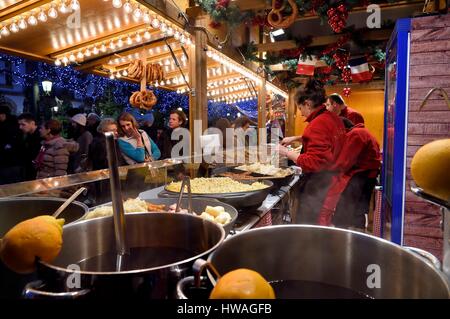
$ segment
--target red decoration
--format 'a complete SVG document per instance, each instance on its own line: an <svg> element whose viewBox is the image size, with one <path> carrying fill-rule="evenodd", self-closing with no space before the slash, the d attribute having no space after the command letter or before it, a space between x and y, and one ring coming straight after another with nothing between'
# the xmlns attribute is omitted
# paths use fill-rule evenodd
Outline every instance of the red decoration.
<svg viewBox="0 0 450 319"><path fill-rule="evenodd" d="M351 72L350 68L345 67L342 72L342 73L341 77L343 82L348 83L351 81Z"/></svg>
<svg viewBox="0 0 450 319"><path fill-rule="evenodd" d="M222 25L220 22L212 21L211 21L209 25L211 28L216 29L220 28Z"/></svg>
<svg viewBox="0 0 450 319"><path fill-rule="evenodd" d="M339 50L335 52L333 55L333 59L335 60L335 64L338 69L342 70L347 67L349 58L349 54L346 52L341 50Z"/></svg>
<svg viewBox="0 0 450 319"><path fill-rule="evenodd" d="M346 87L343 89L343 93L344 97L349 97L351 93L351 89L350 87Z"/></svg>
<svg viewBox="0 0 450 319"><path fill-rule="evenodd" d="M342 31L346 26L348 16L348 12L347 9L344 4L339 4L336 8L332 7L333 8L328 9L327 14L328 18L328 22L334 32L338 33L342 32Z"/></svg>

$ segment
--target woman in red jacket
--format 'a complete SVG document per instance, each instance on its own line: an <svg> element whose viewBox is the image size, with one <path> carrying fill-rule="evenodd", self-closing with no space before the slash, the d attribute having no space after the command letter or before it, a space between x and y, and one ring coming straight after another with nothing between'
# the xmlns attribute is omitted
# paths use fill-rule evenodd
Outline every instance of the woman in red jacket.
<svg viewBox="0 0 450 319"><path fill-rule="evenodd" d="M335 114L326 110L325 102L327 97L321 83L311 79L302 90L298 91L295 97L295 101L301 112L309 124L305 129L303 136L291 137L285 138L278 147L280 154L286 156L297 164L301 168L304 175L301 180L299 201L300 207L297 213L293 218L293 223L302 223L313 224L317 223L318 215L323 203L332 179L335 173L331 168L336 160L344 144L346 131L341 119ZM301 141L303 145L301 154L294 152L288 150L285 146L295 141Z"/></svg>

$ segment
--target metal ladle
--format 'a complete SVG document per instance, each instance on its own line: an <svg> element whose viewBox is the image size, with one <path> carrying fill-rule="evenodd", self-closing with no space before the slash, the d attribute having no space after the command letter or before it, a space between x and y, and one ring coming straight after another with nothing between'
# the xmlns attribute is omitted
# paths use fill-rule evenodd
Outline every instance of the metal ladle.
<svg viewBox="0 0 450 319"><path fill-rule="evenodd" d="M84 187L82 187L79 189L70 197L56 210L52 216L56 219L80 194L86 190L86 188Z"/></svg>

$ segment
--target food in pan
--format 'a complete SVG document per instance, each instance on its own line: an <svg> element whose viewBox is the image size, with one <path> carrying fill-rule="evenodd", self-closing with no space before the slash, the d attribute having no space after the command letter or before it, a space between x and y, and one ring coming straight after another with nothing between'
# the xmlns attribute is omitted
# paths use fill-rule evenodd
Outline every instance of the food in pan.
<svg viewBox="0 0 450 319"><path fill-rule="evenodd" d="M125 213L142 212L159 212L176 213L176 203L173 204L167 207L166 205L162 204L156 204L142 200L138 199L129 199L124 202L124 207ZM205 211L200 214L194 213L196 215L204 219L210 220L222 225L228 224L232 219L230 214L226 212L224 207L220 206L213 207L208 205L205 209ZM113 216L113 209L111 205L106 205L97 208L90 212L86 215L85 219L90 219L109 216ZM179 213L188 213L188 210L181 207Z"/></svg>
<svg viewBox="0 0 450 319"><path fill-rule="evenodd" d="M148 205L146 201L141 200L137 198L138 199L129 199L124 202L124 209L125 213L142 212L148 212ZM90 212L86 215L85 219L89 219L108 216L112 216L113 214L113 210L112 206L108 205L106 205L97 208Z"/></svg>
<svg viewBox="0 0 450 319"><path fill-rule="evenodd" d="M225 173L221 173L220 176L228 177L233 179L240 180L254 180L255 178L256 177L249 175L252 173L250 172L237 173L229 172L223 172Z"/></svg>
<svg viewBox="0 0 450 319"><path fill-rule="evenodd" d="M269 164L264 164L257 162L255 163L236 167L236 169L264 175L268 175L276 177L285 177L290 175L293 174L293 170L289 168L285 169Z"/></svg>
<svg viewBox="0 0 450 319"><path fill-rule="evenodd" d="M226 212L225 211L224 207L220 206L213 207L208 205L205 209L205 213L204 211L200 216L202 218L208 220L214 221L222 225L228 224L232 219L230 214Z"/></svg>
<svg viewBox="0 0 450 319"><path fill-rule="evenodd" d="M190 181L192 193L202 194L225 193L243 192L250 191L254 191L264 189L269 187L265 184L260 182L255 182L251 184L245 184L234 180L228 177L215 177L211 178L195 178ZM167 191L180 192L181 188L181 182L173 182L166 186ZM187 186L184 191L187 192Z"/></svg>
<svg viewBox="0 0 450 319"><path fill-rule="evenodd" d="M40 216L21 222L8 231L4 237L0 242L0 258L7 267L16 272L22 274L32 273L35 269L35 263L37 258L45 262L52 262L58 255L61 249L63 240L62 238L64 219L56 219L51 216L46 215Z"/></svg>

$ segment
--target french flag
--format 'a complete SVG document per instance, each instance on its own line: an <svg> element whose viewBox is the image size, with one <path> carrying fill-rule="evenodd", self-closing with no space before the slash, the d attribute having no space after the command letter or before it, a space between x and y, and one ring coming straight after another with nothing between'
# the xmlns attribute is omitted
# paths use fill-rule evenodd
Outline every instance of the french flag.
<svg viewBox="0 0 450 319"><path fill-rule="evenodd" d="M368 63L366 58L364 57L359 57L361 58L356 58L349 60L349 63L351 71L352 82L363 82L372 80L372 74L370 71Z"/></svg>
<svg viewBox="0 0 450 319"><path fill-rule="evenodd" d="M296 74L300 75L313 76L314 74L315 67L317 60L315 57L309 58L311 57L307 57L304 61L300 55L298 62L298 64Z"/></svg>

